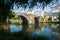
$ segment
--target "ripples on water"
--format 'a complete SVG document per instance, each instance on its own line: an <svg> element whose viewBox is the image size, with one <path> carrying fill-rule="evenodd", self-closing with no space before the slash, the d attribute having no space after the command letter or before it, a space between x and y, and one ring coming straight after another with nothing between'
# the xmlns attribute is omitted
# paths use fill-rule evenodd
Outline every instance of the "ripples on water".
<svg viewBox="0 0 60 40"><path fill-rule="evenodd" d="M35 24L35 25L16 25L16 24L10 24L8 28L8 32L6 33L11 36L13 37L13 35L15 35L14 38L11 39L14 39L16 35L18 37L18 40L21 37L21 38L24 38L29 40L32 40L33 39L33 40L40 40L41 39L41 40L59 40L57 38L60 38L60 25L59 24L48 24L48 23L40 23L40 24ZM2 32L0 32L0 35L1 35L0 37L1 40L3 37L1 37L3 35L3 36L7 36L7 35L2 34ZM46 37L47 39L45 39ZM5 33L5 34L7 34ZM5 31L6 31L6 30ZM9 33L9 34L8 33ZM10 33L11 33L11 34ZM2 35L1 34L2 34ZM30 39L29 39L30 38Z"/></svg>

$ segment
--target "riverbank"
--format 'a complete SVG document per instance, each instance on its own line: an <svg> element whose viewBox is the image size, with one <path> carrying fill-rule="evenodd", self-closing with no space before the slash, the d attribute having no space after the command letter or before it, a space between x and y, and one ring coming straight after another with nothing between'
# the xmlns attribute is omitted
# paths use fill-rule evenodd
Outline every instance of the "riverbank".
<svg viewBox="0 0 60 40"><path fill-rule="evenodd" d="M60 21L42 21L39 23L60 23Z"/></svg>

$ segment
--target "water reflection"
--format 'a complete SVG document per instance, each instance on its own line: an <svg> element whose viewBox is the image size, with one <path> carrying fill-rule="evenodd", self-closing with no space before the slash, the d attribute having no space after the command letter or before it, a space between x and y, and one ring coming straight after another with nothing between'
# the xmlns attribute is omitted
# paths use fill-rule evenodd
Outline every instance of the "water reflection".
<svg viewBox="0 0 60 40"><path fill-rule="evenodd" d="M51 30L48 28L46 28L42 27L41 29L37 30L32 33L32 36L44 36L51 37Z"/></svg>
<svg viewBox="0 0 60 40"><path fill-rule="evenodd" d="M10 25L10 32L18 32L22 31L26 32L30 34L32 34L32 36L44 36L51 37L51 35L58 32L59 35L58 29L60 28L58 28L59 24L45 24L39 23L41 24L30 25L26 26L28 25Z"/></svg>
<svg viewBox="0 0 60 40"><path fill-rule="evenodd" d="M10 33L14 34L13 33L19 33L14 35L20 36L20 37L26 37L26 38L28 37L29 39L30 37L40 37L43 36L49 38L49 40L57 40L57 38L60 38L60 24L51 24L51 23L39 23L39 24L34 24L34 25L17 25L17 24L10 24L10 26L9 27L7 27ZM5 29L6 30L6 27L3 27L3 29ZM21 34L20 34L21 33ZM25 34L24 33L25 33ZM28 35L28 36L27 35ZM27 37L26 36L27 36Z"/></svg>
<svg viewBox="0 0 60 40"><path fill-rule="evenodd" d="M16 32L18 32L22 30L22 27L17 25L10 25L10 31L11 33Z"/></svg>

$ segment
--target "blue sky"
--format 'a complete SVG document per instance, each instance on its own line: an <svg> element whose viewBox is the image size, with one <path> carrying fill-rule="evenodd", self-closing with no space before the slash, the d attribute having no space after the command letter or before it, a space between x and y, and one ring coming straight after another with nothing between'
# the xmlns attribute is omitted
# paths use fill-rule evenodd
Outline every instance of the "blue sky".
<svg viewBox="0 0 60 40"><path fill-rule="evenodd" d="M42 16L43 17L44 16L44 12L51 12L51 8L50 8L51 6L50 5L47 5L47 7L44 8L44 10L42 10L42 8L40 7L38 9L36 9L37 7L36 6L33 8L33 12L31 12L31 10L27 10L29 9L27 5L27 8L25 9L25 11L24 10L22 7L17 8L17 6L14 4L13 10L12 10L13 12L27 12L28 13L29 12L38 16ZM54 4L55 5L55 4L60 4L60 0L58 1L59 2ZM39 10L39 12L36 12L37 10ZM39 4L38 4L39 7ZM27 11L29 11L27 12ZM53 6L53 5L52 6Z"/></svg>
<svg viewBox="0 0 60 40"><path fill-rule="evenodd" d="M15 6L13 11L16 12L24 12L22 7L21 6L18 10L16 6ZM49 7L45 7L43 11L48 12L52 11L51 10L51 8ZM39 7L38 9L34 8L33 10L36 10L40 9L41 10ZM28 11L28 8L25 10Z"/></svg>
<svg viewBox="0 0 60 40"><path fill-rule="evenodd" d="M50 12L51 10L51 8L49 7L45 7L44 10L46 12Z"/></svg>
<svg viewBox="0 0 60 40"><path fill-rule="evenodd" d="M16 5L14 4L13 10L14 9L13 11L16 12L25 12L22 10L25 10L21 7L18 9ZM50 12L51 10L52 9L48 6L44 8L45 9L41 11ZM28 11L29 8L27 7L25 11ZM37 10L35 6L34 9L35 10ZM57 2L60 3L60 0ZM41 10L42 9L38 8L39 9Z"/></svg>
<svg viewBox="0 0 60 40"><path fill-rule="evenodd" d="M17 7L14 2L13 11L16 12L23 12L24 10L22 7L17 8ZM50 7L45 7L43 11L49 12L51 9ZM33 10L38 10L39 9L42 10L40 6L38 9L35 9L38 7L36 5L33 9ZM29 8L27 7L25 10L26 11L28 11ZM38 5L39 7L39 4Z"/></svg>

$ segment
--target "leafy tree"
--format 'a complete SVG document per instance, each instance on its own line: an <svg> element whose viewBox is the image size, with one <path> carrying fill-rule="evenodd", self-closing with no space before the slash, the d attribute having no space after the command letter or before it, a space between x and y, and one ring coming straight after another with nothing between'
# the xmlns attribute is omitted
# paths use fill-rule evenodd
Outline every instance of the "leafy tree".
<svg viewBox="0 0 60 40"><path fill-rule="evenodd" d="M0 0L0 24L1 24L5 23L7 18L10 14L9 15L10 11L10 6L9 5L4 3L4 0Z"/></svg>

